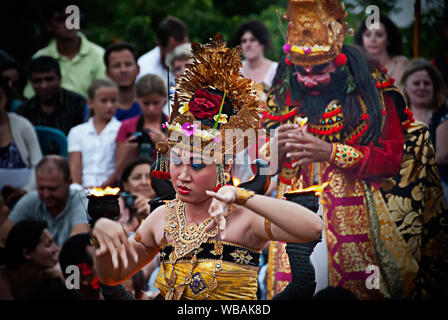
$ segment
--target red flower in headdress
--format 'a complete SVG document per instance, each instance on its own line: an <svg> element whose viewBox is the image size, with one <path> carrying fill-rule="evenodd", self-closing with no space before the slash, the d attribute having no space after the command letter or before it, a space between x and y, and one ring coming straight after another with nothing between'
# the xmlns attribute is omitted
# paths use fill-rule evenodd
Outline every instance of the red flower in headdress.
<svg viewBox="0 0 448 320"><path fill-rule="evenodd" d="M335 58L334 62L337 67L341 67L345 65L347 62L347 58L345 54L342 53L340 54Z"/></svg>
<svg viewBox="0 0 448 320"><path fill-rule="evenodd" d="M219 95L210 93L205 89L198 89L194 94L193 99L189 103L189 110L196 118L201 119L212 119L214 115L218 114L222 101L222 97Z"/></svg>

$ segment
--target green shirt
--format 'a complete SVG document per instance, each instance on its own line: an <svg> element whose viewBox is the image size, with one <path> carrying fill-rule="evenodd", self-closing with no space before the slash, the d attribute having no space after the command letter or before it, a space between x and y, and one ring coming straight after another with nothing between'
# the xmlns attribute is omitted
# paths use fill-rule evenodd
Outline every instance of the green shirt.
<svg viewBox="0 0 448 320"><path fill-rule="evenodd" d="M56 40L54 39L45 47L37 51L33 56L33 58L41 56L49 56L54 58L59 62L62 78L61 86L66 89L76 92L86 97L87 97L87 89L93 80L100 78L105 78L105 66L103 61L104 49L101 47L90 41L81 32L77 32L81 39L81 44L79 53L71 60L60 54L57 49ZM29 99L34 96L34 91L29 81L24 92L25 97Z"/></svg>

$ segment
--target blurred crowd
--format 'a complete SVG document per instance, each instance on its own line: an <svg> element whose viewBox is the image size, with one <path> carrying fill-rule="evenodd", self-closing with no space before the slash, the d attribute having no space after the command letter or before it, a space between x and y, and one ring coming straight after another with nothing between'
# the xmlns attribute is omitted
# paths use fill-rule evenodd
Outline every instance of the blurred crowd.
<svg viewBox="0 0 448 320"><path fill-rule="evenodd" d="M68 15L65 11L67 1L60 1L48 15L46 26L53 36L47 46L38 50L27 64L22 65L0 48L0 239L1 252L0 283L0 299L66 298L71 299L101 299L114 298L113 289L101 288L91 259L94 249L90 242L86 190L95 187L120 187L120 221L127 232L131 235L139 225L139 218L149 214L148 201L157 197L150 183L151 166L156 157L155 144L166 139L166 131L163 125L169 118L169 97L174 91L175 81L183 72L190 59L191 47L188 27L179 19L168 15L156 29L157 47L138 57L133 43L115 42L105 49L92 42L79 30L67 29L65 21ZM446 88L444 81L447 59L422 58L411 60L402 55L401 36L399 30L389 18L382 15L380 29L368 30L363 22L355 34L356 45L371 59L381 64L403 92L415 118L428 126L436 153L436 160L447 200L448 172L448 114ZM266 50L272 50L269 32L263 23L258 21L248 21L239 26L232 43L241 46L243 58L241 72L246 77L252 79L262 100L271 86L278 63L265 57ZM159 266L156 259L123 284L122 298L151 299L158 293L153 284ZM76 291L66 289L67 269L71 265L77 265L81 271L81 285ZM259 298L265 298L264 279L262 273L259 282ZM262 267L267 261L265 253Z"/></svg>

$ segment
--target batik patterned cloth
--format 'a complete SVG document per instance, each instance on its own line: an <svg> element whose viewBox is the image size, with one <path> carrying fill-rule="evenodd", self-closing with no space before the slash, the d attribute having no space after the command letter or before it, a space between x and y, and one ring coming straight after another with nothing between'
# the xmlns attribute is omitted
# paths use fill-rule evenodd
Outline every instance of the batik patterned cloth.
<svg viewBox="0 0 448 320"><path fill-rule="evenodd" d="M210 241L200 245L197 257L197 264L194 268L192 276L192 281L186 286L181 299L196 300L208 299L213 300L256 300L257 284L259 265L260 251L240 246L232 243L220 241L219 243L223 245L223 257L221 261L219 256L214 251L214 245L215 241ZM165 277L170 279L174 268L176 275L176 282L175 286L179 286L190 273L191 267L191 255L177 261L172 265L168 258L173 247L169 244L160 256L165 261L161 266L159 273L156 279L155 285L164 297L170 288L165 281ZM212 291L208 290L217 264L220 264L218 273L216 271L217 287Z"/></svg>

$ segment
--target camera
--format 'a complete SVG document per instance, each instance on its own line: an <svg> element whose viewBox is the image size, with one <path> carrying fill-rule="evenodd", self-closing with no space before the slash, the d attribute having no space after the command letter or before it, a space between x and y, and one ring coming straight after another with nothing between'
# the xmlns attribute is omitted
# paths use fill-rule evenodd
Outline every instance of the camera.
<svg viewBox="0 0 448 320"><path fill-rule="evenodd" d="M154 143L151 140L149 136L148 131L146 128L145 130L141 130L134 133L132 136L135 137L135 141L139 144L139 157L148 159L153 160L154 147Z"/></svg>
<svg viewBox="0 0 448 320"><path fill-rule="evenodd" d="M132 208L134 204L137 197L136 195L126 192L121 192L120 195L122 198L126 207L128 208Z"/></svg>

